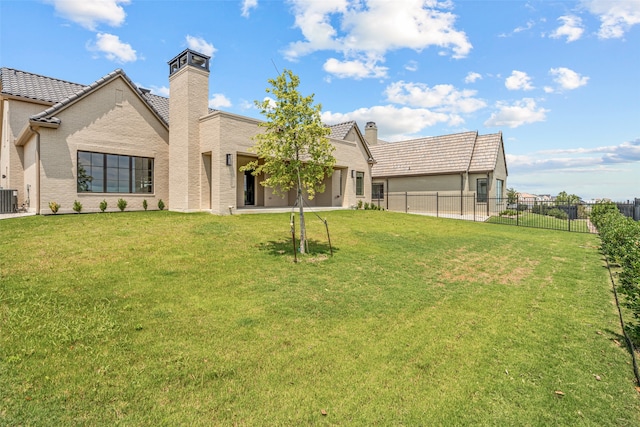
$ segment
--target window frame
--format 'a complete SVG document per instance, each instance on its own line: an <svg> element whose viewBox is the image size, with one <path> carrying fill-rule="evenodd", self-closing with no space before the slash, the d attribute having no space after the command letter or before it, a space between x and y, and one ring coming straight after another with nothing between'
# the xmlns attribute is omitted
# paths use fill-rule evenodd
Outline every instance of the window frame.
<svg viewBox="0 0 640 427"><path fill-rule="evenodd" d="M477 178L476 183L476 190L477 202L480 203L486 203L488 200L488 179L486 178ZM483 183L484 185L484 192L481 191L482 185Z"/></svg>
<svg viewBox="0 0 640 427"><path fill-rule="evenodd" d="M356 183L355 181L356 187L356 196L363 197L365 196L364 180L365 174L363 171L356 171Z"/></svg>
<svg viewBox="0 0 640 427"><path fill-rule="evenodd" d="M371 195L372 200L384 200L384 183L372 183L372 197ZM378 191L376 191L376 187L378 187Z"/></svg>
<svg viewBox="0 0 640 427"><path fill-rule="evenodd" d="M154 194L155 188L155 158L149 157L133 156L109 153L78 150L76 157L76 192L82 194Z"/></svg>

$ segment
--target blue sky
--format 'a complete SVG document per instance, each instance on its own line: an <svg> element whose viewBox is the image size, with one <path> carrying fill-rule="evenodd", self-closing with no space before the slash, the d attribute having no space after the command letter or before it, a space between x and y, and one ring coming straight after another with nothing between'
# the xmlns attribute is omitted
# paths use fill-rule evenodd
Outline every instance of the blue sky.
<svg viewBox="0 0 640 427"><path fill-rule="evenodd" d="M287 67L300 76L302 94L315 94L315 100L323 105L323 120L329 124L356 119L362 130L366 121L376 121L381 139L390 141L476 130L482 134L503 132L509 175L507 185L521 192L555 195L562 190L588 199L608 197L620 201L640 196L640 0L528 1L336 0L153 1L149 0L0 0L0 65L87 85L117 68L122 68L136 84L168 97L168 61L187 47L212 56L210 84L210 107L261 119L253 101L264 99L268 80Z"/></svg>

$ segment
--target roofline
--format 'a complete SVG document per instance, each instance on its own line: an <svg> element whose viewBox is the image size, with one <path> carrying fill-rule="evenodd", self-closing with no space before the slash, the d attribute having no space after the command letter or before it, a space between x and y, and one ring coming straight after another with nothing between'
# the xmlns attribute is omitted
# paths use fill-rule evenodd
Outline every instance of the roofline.
<svg viewBox="0 0 640 427"><path fill-rule="evenodd" d="M169 126L159 113L143 96L143 92L133 83L122 69L117 69L95 81L69 97L53 105L49 108L37 114L30 117L30 121L34 121L38 122L42 119L47 118L53 118L53 115L64 110L98 89L120 77L124 80L139 98L150 110L168 131Z"/></svg>

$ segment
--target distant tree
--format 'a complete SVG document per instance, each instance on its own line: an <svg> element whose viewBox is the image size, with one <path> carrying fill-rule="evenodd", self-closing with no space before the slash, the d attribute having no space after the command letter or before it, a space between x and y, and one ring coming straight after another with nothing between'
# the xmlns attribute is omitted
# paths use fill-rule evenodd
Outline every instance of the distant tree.
<svg viewBox="0 0 640 427"><path fill-rule="evenodd" d="M516 204L518 200L519 196L519 193L513 188L508 188L507 191L507 203L510 204Z"/></svg>
<svg viewBox="0 0 640 427"><path fill-rule="evenodd" d="M297 188L297 201L300 218L300 253L305 253L306 241L306 230L304 218L303 202L304 192L311 200L319 192L324 192L324 179L332 174L335 161L333 154L334 148L327 138L331 130L322 124L320 116L321 104L313 105L314 94L304 97L297 91L301 79L290 70L285 70L277 78L267 80L271 86L265 90L276 99L266 98L262 101L254 101L267 120L259 125L266 130L254 137L256 144L253 148L259 159L251 162L239 169L243 171L251 171L254 176L262 174L264 178L260 185L272 188L276 194L285 195L293 188Z"/></svg>
<svg viewBox="0 0 640 427"><path fill-rule="evenodd" d="M580 197L574 194L569 194L565 191L561 191L556 197L556 201L555 199L557 205L571 205L576 204L580 202Z"/></svg>

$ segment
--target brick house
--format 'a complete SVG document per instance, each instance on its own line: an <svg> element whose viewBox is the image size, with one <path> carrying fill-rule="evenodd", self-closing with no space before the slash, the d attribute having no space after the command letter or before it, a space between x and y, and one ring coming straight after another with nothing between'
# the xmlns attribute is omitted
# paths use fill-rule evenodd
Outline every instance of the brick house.
<svg viewBox="0 0 640 427"><path fill-rule="evenodd" d="M365 125L365 137L370 146L370 150L376 161L372 169L373 200L382 200L390 193L429 194L438 194L442 196L475 196L479 203L506 198L506 182L508 174L502 133L480 135L475 131L395 142L391 143L378 141L376 123L370 122Z"/></svg>
<svg viewBox="0 0 640 427"><path fill-rule="evenodd" d="M115 210L118 198L128 200L127 210L141 210L145 199L150 209L156 209L161 198L170 210L186 212L204 211L224 215L251 207L291 207L295 200L295 189L283 198L258 184L261 179L240 171L240 167L257 157L250 151L254 143L252 137L261 131L258 120L208 108L209 80L209 57L188 49L169 61L170 98L160 97L136 86L122 70L116 70L86 86L8 68L0 69L0 136L0 188L17 190L19 207L38 214L50 213L48 202L55 201L61 205L60 213L71 212L75 199L83 204L83 212L97 212L101 201L106 200L110 210ZM347 208L371 198L371 171L374 161L365 139L354 122L331 126L330 140L335 148L336 166L333 174L325 178L325 192L308 201L311 206Z"/></svg>

